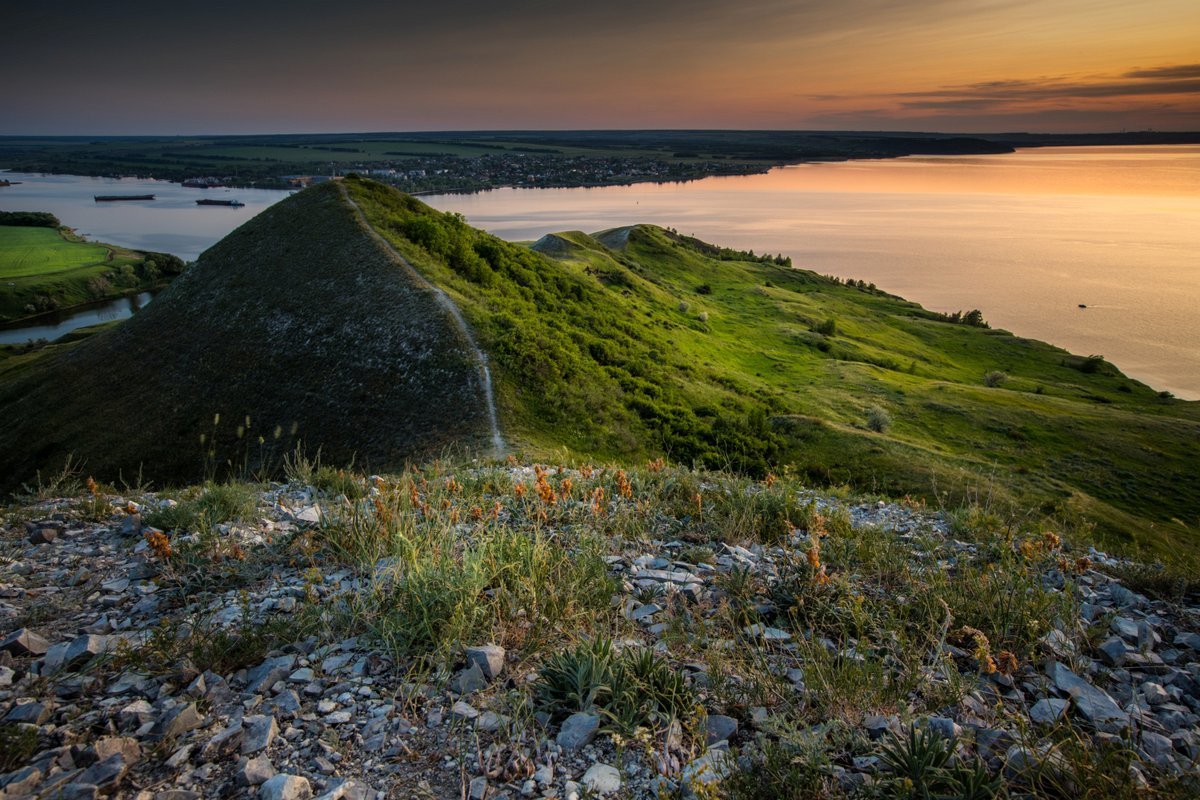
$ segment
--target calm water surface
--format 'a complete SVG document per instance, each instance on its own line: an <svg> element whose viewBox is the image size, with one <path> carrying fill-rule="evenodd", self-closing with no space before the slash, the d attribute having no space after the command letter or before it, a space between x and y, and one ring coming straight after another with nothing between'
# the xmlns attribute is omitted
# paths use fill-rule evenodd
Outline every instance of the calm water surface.
<svg viewBox="0 0 1200 800"><path fill-rule="evenodd" d="M245 189L190 189L170 182L138 179L113 179L0 172L0 176L21 184L0 188L0 210L50 211L63 222L88 238L131 248L171 253L187 260L193 260L203 251L270 205L287 196L289 191ZM124 195L129 194L154 194L157 199L150 201L94 202L94 195ZM239 200L244 207L197 206L195 201L202 198Z"/></svg>
<svg viewBox="0 0 1200 800"><path fill-rule="evenodd" d="M508 239L523 240L562 230L594 231L643 221L669 226L722 245L790 255L795 265L822 273L862 279L939 311L980 308L991 324L1083 354L1101 354L1133 377L1186 398L1200 399L1200 146L1051 148L995 156L910 158L792 166L761 175L706 179L695 183L582 189L516 189L421 198L438 208L463 212L472 223Z"/></svg>
<svg viewBox="0 0 1200 800"><path fill-rule="evenodd" d="M1051 148L995 156L910 158L783 167L763 175L705 179L694 183L582 189L505 189L473 195L444 195L421 198L439 208L463 212L472 223L511 240L528 240L561 229L593 231L644 221L669 226L723 245L790 255L797 266L828 274L862 279L940 311L980 308L993 326L1051 342L1080 354L1102 354L1132 376L1185 398L1200 399L1200 146L1169 147ZM189 260L288 192L238 189L197 190L157 181L5 174L25 184L0 189L0 210L50 210L67 224L97 240L173 253ZM94 203L93 194L154 193L159 199L149 203ZM237 198L247 205L239 209L195 206L199 197Z"/></svg>
<svg viewBox="0 0 1200 800"><path fill-rule="evenodd" d="M84 307L41 315L16 328L0 328L0 344L20 344L41 339L52 341L76 329L114 320L128 318L150 302L153 296L149 291L89 305Z"/></svg>

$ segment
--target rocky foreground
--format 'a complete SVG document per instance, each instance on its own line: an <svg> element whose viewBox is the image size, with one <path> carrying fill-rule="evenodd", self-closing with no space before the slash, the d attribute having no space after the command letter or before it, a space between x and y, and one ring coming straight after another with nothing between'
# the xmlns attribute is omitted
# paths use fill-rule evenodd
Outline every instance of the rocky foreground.
<svg viewBox="0 0 1200 800"><path fill-rule="evenodd" d="M625 473L555 472L508 466L462 490L458 484L412 478L390 484L416 519L461 509L446 529L470 545L504 526L534 525L564 542L584 519L601 538L605 619L586 633L565 630L542 647L523 609L451 643L436 639L423 655L375 622L353 623L362 599L411 579L407 557L383 550L355 559L328 543L361 516L390 517L385 479L361 481L361 498L296 482L252 489L252 513L238 521L206 519L197 530L152 527L190 500L91 492L12 507L0 547L0 798L203 798L558 797L902 795L944 779L953 796L1042 795L1108 786L1114 793L1186 795L1196 789L1200 751L1200 607L1148 598L1111 577L1121 562L1097 552L1070 554L1046 536L1011 541L1012 551L1036 568L1037 594L1057 603L1026 652L999 646L1011 628L960 625L966 612L948 603L921 656L907 660L883 644L899 635L854 615L854 608L907 608L919 601L869 547L907 554L911 575L961 572L969 563L995 557L995 543L959 540L947 517L907 505L797 494L781 538L713 536L700 520L730 487L700 482L692 516L673 508L649 510ZM612 638L612 654L649 652L668 672L652 679L682 701L657 699L629 715L600 697L567 697L548 675L601 634ZM947 757L924 774L901 776L905 755L924 746ZM823 753L782 779L769 756L782 747L794 768L807 748ZM997 597L990 602L1020 606L1024 597ZM975 795L961 787L972 769ZM835 539L855 543L838 556Z"/></svg>

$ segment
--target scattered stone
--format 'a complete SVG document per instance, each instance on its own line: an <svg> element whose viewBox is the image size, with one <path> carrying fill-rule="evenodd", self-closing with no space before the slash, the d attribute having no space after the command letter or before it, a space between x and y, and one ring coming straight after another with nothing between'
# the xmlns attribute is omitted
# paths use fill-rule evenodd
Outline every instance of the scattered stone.
<svg viewBox="0 0 1200 800"><path fill-rule="evenodd" d="M377 793L372 787L359 781L348 779L334 779L326 786L327 792L316 800L375 800Z"/></svg>
<svg viewBox="0 0 1200 800"><path fill-rule="evenodd" d="M204 719L194 703L178 705L164 715L155 725L152 733L161 738L176 738L203 725Z"/></svg>
<svg viewBox="0 0 1200 800"><path fill-rule="evenodd" d="M944 717L928 717L923 720L923 726L941 738L950 740L959 738L962 734L962 728L951 719Z"/></svg>
<svg viewBox="0 0 1200 800"><path fill-rule="evenodd" d="M45 654L51 645L46 640L36 633L26 628L21 628L7 635L0 643L0 651L11 653L15 656L40 656Z"/></svg>
<svg viewBox="0 0 1200 800"><path fill-rule="evenodd" d="M50 709L45 703L34 701L18 701L4 717L4 721L10 723L22 723L36 725L40 725L48 720L50 713Z"/></svg>
<svg viewBox="0 0 1200 800"><path fill-rule="evenodd" d="M141 757L141 748L136 739L129 737L113 737L98 738L93 747L97 760L103 761L114 755L121 755L126 765L131 766L137 763Z"/></svg>
<svg viewBox="0 0 1200 800"><path fill-rule="evenodd" d="M0 777L0 788L6 797L20 797L32 794L43 779L43 771L33 766L27 766L16 771Z"/></svg>
<svg viewBox="0 0 1200 800"><path fill-rule="evenodd" d="M1161 684L1148 681L1141 685L1140 689L1147 703L1153 706L1159 706L1167 703L1172 699L1165 689Z"/></svg>
<svg viewBox="0 0 1200 800"><path fill-rule="evenodd" d="M261 785L258 794L260 800L307 800L312 797L312 790L308 780L302 777L285 774L276 774Z"/></svg>
<svg viewBox="0 0 1200 800"><path fill-rule="evenodd" d="M276 775L276 771L266 753L252 758L244 759L239 764L236 775L236 779L239 785L252 787L261 785Z"/></svg>
<svg viewBox="0 0 1200 800"><path fill-rule="evenodd" d="M128 767L121 753L116 753L102 761L96 763L86 769L75 779L75 783L94 786L100 791L107 794L117 787L127 771Z"/></svg>
<svg viewBox="0 0 1200 800"><path fill-rule="evenodd" d="M247 676L246 693L251 694L256 694L282 680L293 671L296 659L295 655L286 655L274 658L269 658L252 670Z"/></svg>
<svg viewBox="0 0 1200 800"><path fill-rule="evenodd" d="M475 725L477 729L487 732L495 732L510 721L508 718L492 711L484 711L476 719Z"/></svg>
<svg viewBox="0 0 1200 800"><path fill-rule="evenodd" d="M466 657L469 664L476 665L488 681L495 680L504 670L506 654L504 648L494 645L482 645L484 646L470 647L466 648Z"/></svg>
<svg viewBox="0 0 1200 800"><path fill-rule="evenodd" d="M465 695L480 691L487 687L487 679L483 671L478 663L473 662L466 668L459 671L451 681L451 689L459 695Z"/></svg>
<svg viewBox="0 0 1200 800"><path fill-rule="evenodd" d="M590 791L596 795L603 796L614 793L620 790L622 783L620 772L615 768L609 765L601 763L595 763L585 773L582 779L582 783Z"/></svg>
<svg viewBox="0 0 1200 800"><path fill-rule="evenodd" d="M681 782L695 794L700 787L710 786L718 783L729 775L734 766L734 760L727 750L721 749L709 749L704 755L692 761L685 766L681 775Z"/></svg>
<svg viewBox="0 0 1200 800"><path fill-rule="evenodd" d="M1057 689L1070 695L1074 702L1076 710L1099 729L1108 732L1115 732L1127 726L1129 722L1129 717L1106 692L1092 685L1059 662L1051 662L1046 671Z"/></svg>
<svg viewBox="0 0 1200 800"><path fill-rule="evenodd" d="M194 747L191 743L180 748L166 760L165 765L171 769L179 769L189 763L189 760Z"/></svg>
<svg viewBox="0 0 1200 800"><path fill-rule="evenodd" d="M59 533L58 529L46 527L47 528L37 528L30 533L27 540L32 544L38 545L45 544L52 544L57 540Z"/></svg>
<svg viewBox="0 0 1200 800"><path fill-rule="evenodd" d="M1114 636L1107 639L1099 645L1098 650L1102 659L1108 666L1119 667L1125 662L1128 648L1123 639L1118 636Z"/></svg>
<svg viewBox="0 0 1200 800"><path fill-rule="evenodd" d="M706 743L710 745L730 739L738 732L738 721L732 717L721 715L709 715L706 719Z"/></svg>
<svg viewBox="0 0 1200 800"><path fill-rule="evenodd" d="M1030 709L1029 714L1032 721L1042 725L1048 725L1058 721L1065 715L1070 704L1068 700L1056 698L1047 698L1037 701Z"/></svg>
<svg viewBox="0 0 1200 800"><path fill-rule="evenodd" d="M245 732L242 739L241 750L242 755L251 755L267 748L278 734L279 730L277 722L273 715L257 715L246 717L243 722Z"/></svg>
<svg viewBox="0 0 1200 800"><path fill-rule="evenodd" d="M748 637L761 639L768 642L785 642L792 638L791 634L783 630L777 628L765 626L758 623L745 627L744 632Z"/></svg>
<svg viewBox="0 0 1200 800"><path fill-rule="evenodd" d="M451 709L451 715L457 719L468 720L474 720L481 714L478 710L466 702L459 700L454 703Z"/></svg>
<svg viewBox="0 0 1200 800"><path fill-rule="evenodd" d="M580 749L593 741L599 729L600 720L598 716L582 712L576 712L564 721L556 738L557 745L568 751Z"/></svg>

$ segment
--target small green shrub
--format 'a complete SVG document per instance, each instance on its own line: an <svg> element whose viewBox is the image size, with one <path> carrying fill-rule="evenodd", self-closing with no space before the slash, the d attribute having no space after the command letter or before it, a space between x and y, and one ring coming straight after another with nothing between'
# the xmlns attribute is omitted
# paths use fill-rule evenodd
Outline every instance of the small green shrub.
<svg viewBox="0 0 1200 800"><path fill-rule="evenodd" d="M251 520L256 509L257 493L253 485L238 483L219 484L207 483L194 496L186 497L172 506L161 508L147 514L145 520L147 525L167 531L187 530L192 531L204 529L225 522Z"/></svg>
<svg viewBox="0 0 1200 800"><path fill-rule="evenodd" d="M182 660L201 671L209 670L224 674L261 663L270 651L303 637L309 625L309 616L302 614L277 617L259 624L243 624L227 627L219 626L204 618L195 619L182 628L165 620L152 630L145 642L135 647L122 647L116 651L115 664L118 668L132 668L152 674L160 675L177 671Z"/></svg>
<svg viewBox="0 0 1200 800"><path fill-rule="evenodd" d="M988 800L1000 796L1003 784L999 776L992 776L980 762L961 762L953 760L955 741L941 736L929 730L910 727L907 736L894 736L881 748L880 759L889 774L885 777L882 787L886 796L924 800L943 797L954 797L963 800Z"/></svg>
<svg viewBox="0 0 1200 800"><path fill-rule="evenodd" d="M1004 372L997 370L993 370L984 374L983 378L983 382L985 386L993 388L1001 386L1007 382L1009 376Z"/></svg>
<svg viewBox="0 0 1200 800"><path fill-rule="evenodd" d="M327 466L320 466L313 472L309 483L315 488L331 496L343 495L352 500L362 498L366 493L365 484L361 477L345 469L337 469Z"/></svg>
<svg viewBox="0 0 1200 800"><path fill-rule="evenodd" d="M596 639L552 655L540 669L536 692L539 703L555 717L560 719L576 712L585 712L611 701L615 657L610 639Z"/></svg>
<svg viewBox="0 0 1200 800"><path fill-rule="evenodd" d="M875 432L880 433L886 432L892 425L892 419L889 413L884 409L877 405L872 405L867 412L867 425L869 429Z"/></svg>
<svg viewBox="0 0 1200 800"><path fill-rule="evenodd" d="M760 756L751 760L751 766L747 769L742 769L729 776L721 785L730 800L822 800L836 795L824 754L795 753L781 743L768 741L764 745Z"/></svg>
<svg viewBox="0 0 1200 800"><path fill-rule="evenodd" d="M16 723L0 724L0 772L9 772L25 765L37 750L37 727L26 727Z"/></svg>
<svg viewBox="0 0 1200 800"><path fill-rule="evenodd" d="M630 649L617 653L608 639L596 639L552 655L540 671L536 692L539 703L556 718L560 719L579 711L595 711L605 718L607 729L630 735L639 727L660 728L690 711L694 704L694 697L680 673L649 648Z"/></svg>
<svg viewBox="0 0 1200 800"><path fill-rule="evenodd" d="M835 335L837 331L837 320L831 317L816 324L812 327L812 331L827 336Z"/></svg>

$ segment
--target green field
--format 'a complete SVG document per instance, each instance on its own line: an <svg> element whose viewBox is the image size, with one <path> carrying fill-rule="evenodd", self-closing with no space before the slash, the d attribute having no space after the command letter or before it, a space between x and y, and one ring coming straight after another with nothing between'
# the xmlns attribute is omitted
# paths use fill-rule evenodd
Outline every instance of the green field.
<svg viewBox="0 0 1200 800"><path fill-rule="evenodd" d="M62 228L0 225L0 322L10 322L39 314L68 308L158 286L183 269L179 259L165 254L145 254L105 244L83 241Z"/></svg>
<svg viewBox="0 0 1200 800"><path fill-rule="evenodd" d="M0 232L0 280L9 282L32 277L45 277L75 270L82 267L101 265L109 261L114 253L106 246L94 243L68 240L61 231L49 228L1 227Z"/></svg>

